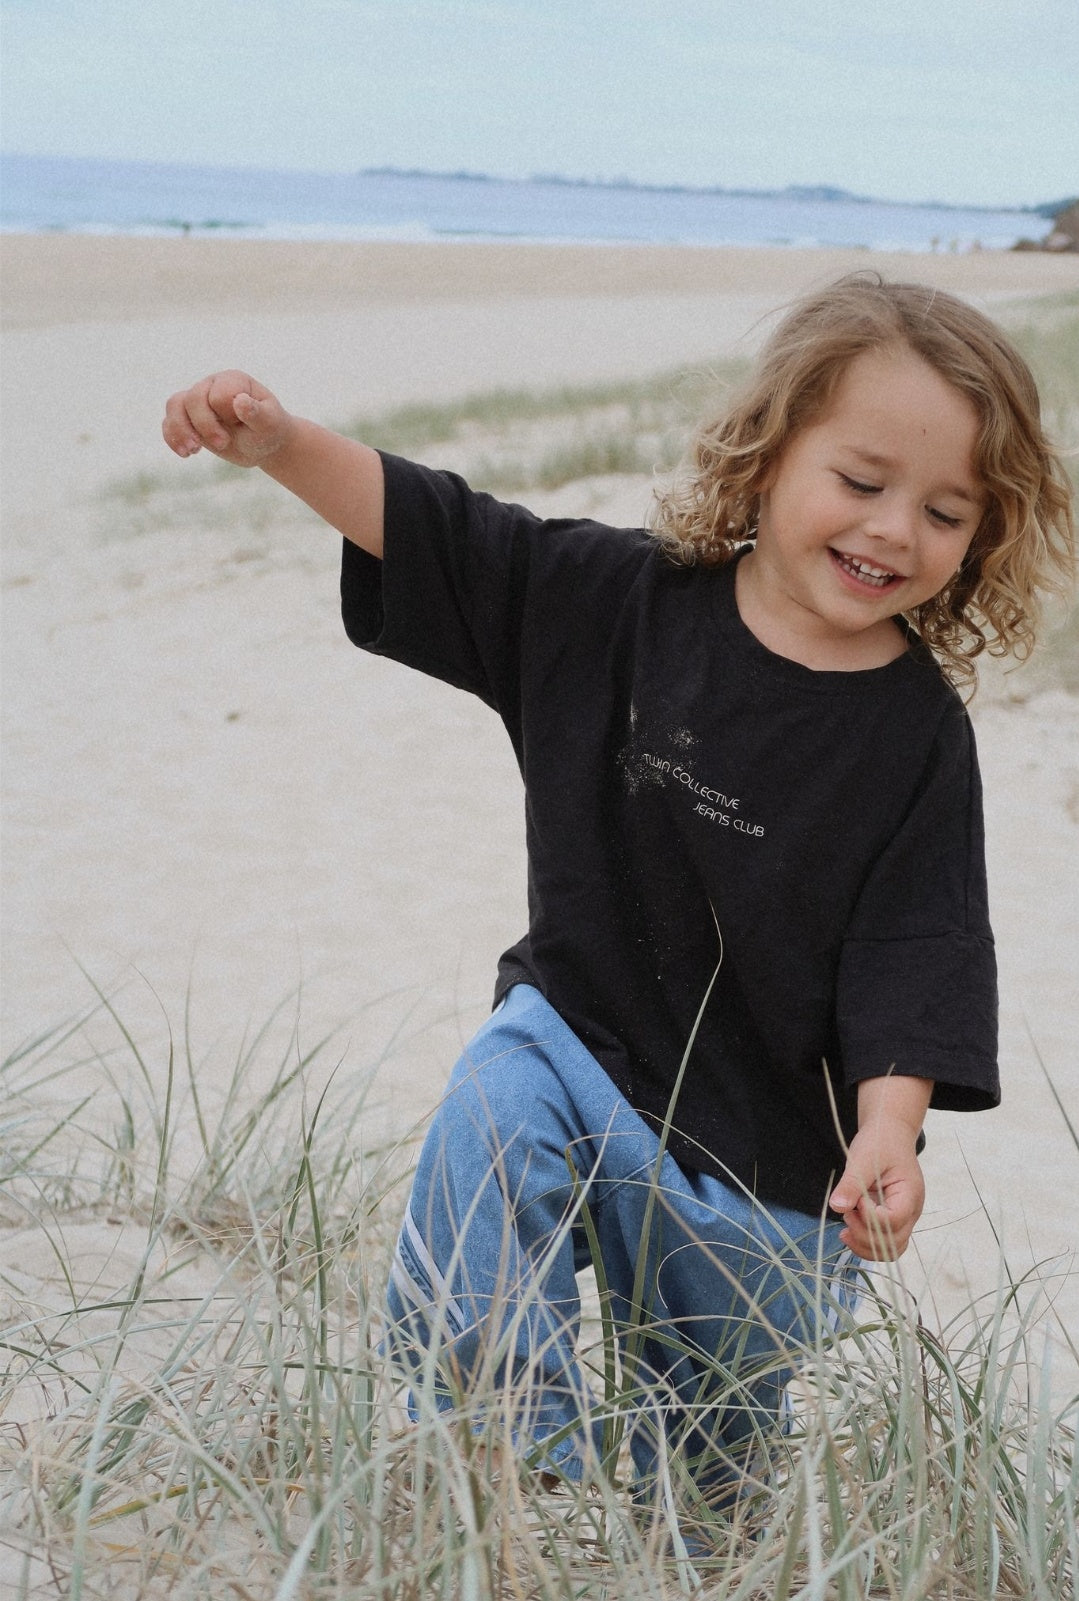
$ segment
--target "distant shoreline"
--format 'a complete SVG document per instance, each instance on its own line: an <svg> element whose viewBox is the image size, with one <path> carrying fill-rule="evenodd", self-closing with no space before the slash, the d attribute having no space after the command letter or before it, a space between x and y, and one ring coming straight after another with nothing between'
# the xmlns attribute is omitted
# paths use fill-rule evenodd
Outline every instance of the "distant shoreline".
<svg viewBox="0 0 1079 1601"><path fill-rule="evenodd" d="M927 251L1012 248L1021 238L1048 233L1057 203L998 208L942 202L888 201L825 184L772 189L644 183L624 177L613 181L551 174L509 179L485 172L376 168L344 173L30 156L1 153L0 227L3 231L368 241L495 240L525 244L536 242Z"/></svg>
<svg viewBox="0 0 1079 1601"><path fill-rule="evenodd" d="M468 169L445 169L381 165L338 171L314 168L278 168L188 163L116 158L44 155L0 149L0 162L15 161L104 166L242 175L282 175L333 180L370 177L518 186L522 187L549 186L609 192L756 199L813 201L960 212L1009 213L1050 218L1076 199L1076 195L1029 203L948 201L934 198L902 199L861 193L831 184L795 184L764 188L738 185L655 182L624 177L609 178L541 172L518 176Z"/></svg>
<svg viewBox="0 0 1079 1601"><path fill-rule="evenodd" d="M875 205L907 209L928 209L992 215L1001 212L1050 218L1070 203L1074 197L1023 205L952 202L935 199L903 200L854 192L832 185L787 185L780 188L758 188L712 184L699 185L640 181L629 178L607 179L549 173L535 173L521 178L465 169L449 170L380 166L356 169L354 173L340 176L408 178L465 182L528 185L550 185L568 188L645 194L660 194L758 199L839 202L856 205Z"/></svg>

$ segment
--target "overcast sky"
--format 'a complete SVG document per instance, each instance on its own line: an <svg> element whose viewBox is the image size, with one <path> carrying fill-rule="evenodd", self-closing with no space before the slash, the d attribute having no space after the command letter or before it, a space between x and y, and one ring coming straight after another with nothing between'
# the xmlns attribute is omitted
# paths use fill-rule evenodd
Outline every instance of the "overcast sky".
<svg viewBox="0 0 1079 1601"><path fill-rule="evenodd" d="M386 165L524 176L536 173L738 187L825 183L886 198L1013 205L1079 193L1079 0L456 0L0 0L3 55L2 146L16 152L337 170Z"/></svg>

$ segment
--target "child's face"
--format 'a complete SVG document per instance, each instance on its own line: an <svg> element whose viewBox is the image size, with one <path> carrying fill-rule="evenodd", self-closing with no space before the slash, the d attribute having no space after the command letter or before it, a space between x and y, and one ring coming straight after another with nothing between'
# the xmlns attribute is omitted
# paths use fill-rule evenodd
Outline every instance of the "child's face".
<svg viewBox="0 0 1079 1601"><path fill-rule="evenodd" d="M761 494L757 545L749 578L759 615L772 617L774 640L787 628L793 642L839 647L894 640L893 616L918 606L941 591L959 567L980 522L985 501L973 464L979 420L972 402L907 347L863 353L850 363L826 412L788 441Z"/></svg>

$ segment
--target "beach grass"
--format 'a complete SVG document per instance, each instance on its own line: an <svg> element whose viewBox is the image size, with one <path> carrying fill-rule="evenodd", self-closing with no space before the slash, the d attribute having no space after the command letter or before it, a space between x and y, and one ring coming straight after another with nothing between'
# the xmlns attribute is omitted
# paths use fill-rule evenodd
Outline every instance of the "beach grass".
<svg viewBox="0 0 1079 1601"><path fill-rule="evenodd" d="M498 494L549 491L578 480L630 474L645 475L668 472L676 463L694 424L710 410L714 410L747 369L744 362L727 360L698 368L661 373L642 380L534 391L495 390L473 394L443 405L408 406L351 421L345 432L380 449L455 468L477 488Z"/></svg>
<svg viewBox="0 0 1079 1601"><path fill-rule="evenodd" d="M461 472L477 488L501 494L554 489L582 479L618 475L665 475L676 465L697 422L717 413L749 372L747 360L723 358L630 380L543 389L491 389L436 403L411 403L375 413L358 415L339 425L341 431L376 448ZM1062 293L1001 304L994 312L1029 361L1039 383L1048 431L1063 451L1075 481L1079 477L1079 293ZM148 513L162 513L165 497L200 493L205 499L223 482L236 483L239 470L211 462L185 464L182 472L139 473L111 484L104 498L146 514L137 518L140 532L152 526Z"/></svg>
<svg viewBox="0 0 1079 1601"><path fill-rule="evenodd" d="M869 1597L977 1601L1018 1596L1060 1601L1076 1575L1079 1395L1060 1378L1075 1371L1076 1351L1054 1317L1052 1269L1014 1276L1002 1254L997 1292L936 1328L917 1316L896 1269L875 1276L845 1337L806 1340L790 1432L754 1465L735 1514L711 1509L673 1449L647 1506L634 1505L623 1449L586 1486L549 1482L513 1460L509 1431L529 1400L528 1373L507 1383L494 1357L485 1378L449 1405L432 1363L415 1381L419 1419L406 1418L400 1377L380 1352L382 1299L413 1143L373 1146L368 1135L366 1071L327 1072L333 1041L305 1049L267 1025L227 1058L195 1054L185 1025L152 1051L139 1046L118 1004L102 996L88 1015L29 1043L3 1063L4 1374L0 1391L0 1564L12 1595L89 1597L416 1598L642 1601L690 1594L742 1601ZM603 1299L601 1262L580 1342L597 1413L616 1442L640 1398ZM738 1381L717 1362L713 1385L737 1405ZM304 1085L315 1075L328 1087L312 1102Z"/></svg>
<svg viewBox="0 0 1079 1601"><path fill-rule="evenodd" d="M433 450L445 457L446 447L474 486L496 493L553 488L582 478L626 473L663 474L674 468L696 423L718 413L749 372L748 361L728 358L630 381L544 390L490 390L440 404L409 405L354 419L342 430L377 448L427 461ZM1074 481L1079 483L1079 293L1062 293L1003 305L995 312L1030 364L1039 385L1047 430L1063 452Z"/></svg>
<svg viewBox="0 0 1079 1601"><path fill-rule="evenodd" d="M1045 423L1050 435L1063 450L1074 483L1079 487L1079 293L1061 294L1015 304L1008 309L1002 320L1031 367L1039 386Z"/></svg>

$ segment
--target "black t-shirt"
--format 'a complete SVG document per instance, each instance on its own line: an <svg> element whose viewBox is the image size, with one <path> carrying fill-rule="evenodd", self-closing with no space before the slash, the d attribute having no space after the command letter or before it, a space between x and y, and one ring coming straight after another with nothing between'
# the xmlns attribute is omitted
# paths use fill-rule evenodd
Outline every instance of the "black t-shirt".
<svg viewBox="0 0 1079 1601"><path fill-rule="evenodd" d="M734 570L673 564L649 534L582 521L546 520L472 491L458 478L386 456L386 544L381 564L345 541L342 576L343 622L352 641L477 694L502 716L525 780L529 931L500 961L497 994L524 980L541 990L637 1110L659 1125L696 1024L670 1136L670 1151L684 1167L733 1176L764 1198L817 1213L844 1162L832 1107L848 1140L857 1129L857 1081L889 1073L933 1078L935 1106L971 1110L997 1104L995 962L987 913L980 789L972 731L960 701L917 641L899 660L867 672L816 672L766 650L739 619Z"/></svg>

